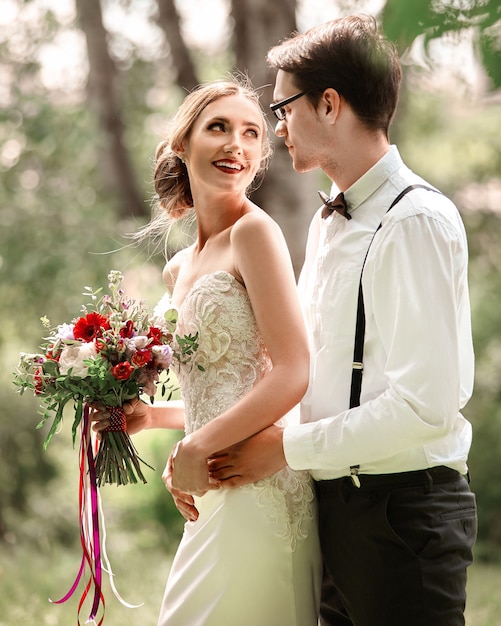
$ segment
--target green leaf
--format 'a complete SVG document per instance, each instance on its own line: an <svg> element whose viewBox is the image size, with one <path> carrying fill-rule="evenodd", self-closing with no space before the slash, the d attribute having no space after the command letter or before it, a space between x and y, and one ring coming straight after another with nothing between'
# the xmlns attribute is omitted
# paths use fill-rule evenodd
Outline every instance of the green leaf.
<svg viewBox="0 0 501 626"><path fill-rule="evenodd" d="M56 361L48 360L43 363L42 368L44 374L47 374L51 376L56 377L59 375L58 365Z"/></svg>
<svg viewBox="0 0 501 626"><path fill-rule="evenodd" d="M41 429L45 424L48 418L48 416L44 416L42 420L36 425L36 429Z"/></svg>
<svg viewBox="0 0 501 626"><path fill-rule="evenodd" d="M177 325L178 319L178 313L177 309L172 308L167 310L164 315L165 322L167 327L170 332L174 332Z"/></svg>
<svg viewBox="0 0 501 626"><path fill-rule="evenodd" d="M72 426L72 437L73 447L75 447L76 437L77 433L77 429L81 421L83 412L83 403L82 399L79 399L76 404L75 409L75 413L74 420Z"/></svg>
<svg viewBox="0 0 501 626"><path fill-rule="evenodd" d="M499 28L498 31L497 36L489 32L484 32L480 38L480 48L483 64L492 82L492 85L494 89L501 87L501 33Z"/></svg>
<svg viewBox="0 0 501 626"><path fill-rule="evenodd" d="M435 22L434 18L434 14L431 10L432 0L413 0L410 2L407 0L387 0L382 13L382 21L385 33L387 37L396 43L401 53L411 45L415 38L434 26Z"/></svg>
<svg viewBox="0 0 501 626"><path fill-rule="evenodd" d="M46 451L51 440L56 432L59 425L62 419L63 415L63 405L61 405L58 410L55 416L48 434L44 442L43 447Z"/></svg>

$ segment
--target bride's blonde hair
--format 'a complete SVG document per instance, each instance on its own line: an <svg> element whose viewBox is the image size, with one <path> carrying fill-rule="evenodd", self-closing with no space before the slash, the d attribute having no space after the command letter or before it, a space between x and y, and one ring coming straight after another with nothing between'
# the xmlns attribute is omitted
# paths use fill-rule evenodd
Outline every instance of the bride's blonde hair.
<svg viewBox="0 0 501 626"><path fill-rule="evenodd" d="M261 113L263 120L262 148L260 166L248 193L257 187L268 165L271 151L265 116L259 101L259 96L248 80L244 78L234 76L227 80L220 80L200 85L188 95L180 106L171 122L169 136L157 146L155 153L154 168L154 187L156 195L152 220L138 232L137 238L142 240L150 236L166 236L175 220L186 216L194 206L187 169L179 155L185 142L189 137L194 124L203 110L211 103L223 97L237 95L241 95L253 102Z"/></svg>

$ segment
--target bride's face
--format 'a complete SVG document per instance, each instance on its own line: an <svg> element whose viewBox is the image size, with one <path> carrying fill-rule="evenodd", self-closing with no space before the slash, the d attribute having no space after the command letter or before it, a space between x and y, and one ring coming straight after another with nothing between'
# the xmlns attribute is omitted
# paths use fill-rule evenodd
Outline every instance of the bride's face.
<svg viewBox="0 0 501 626"><path fill-rule="evenodd" d="M233 95L219 98L207 106L198 117L185 143L183 156L188 170L192 192L196 194L204 190L213 189L243 194L253 180L260 166L263 150L263 142L265 138L265 129L263 117L257 105L243 95Z"/></svg>

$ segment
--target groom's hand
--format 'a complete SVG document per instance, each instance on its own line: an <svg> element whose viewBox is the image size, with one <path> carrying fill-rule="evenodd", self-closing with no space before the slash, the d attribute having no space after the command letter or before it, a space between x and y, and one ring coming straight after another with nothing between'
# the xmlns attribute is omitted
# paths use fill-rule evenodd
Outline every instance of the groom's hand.
<svg viewBox="0 0 501 626"><path fill-rule="evenodd" d="M283 428L273 425L253 436L231 447L214 454L208 461L209 472L211 477L219 483L221 487L235 487L258 481L274 474L287 465L283 449Z"/></svg>

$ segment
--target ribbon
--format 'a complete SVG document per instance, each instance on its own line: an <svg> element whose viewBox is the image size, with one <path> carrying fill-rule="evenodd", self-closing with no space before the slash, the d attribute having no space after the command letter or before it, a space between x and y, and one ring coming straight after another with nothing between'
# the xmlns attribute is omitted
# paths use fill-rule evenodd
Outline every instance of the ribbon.
<svg viewBox="0 0 501 626"><path fill-rule="evenodd" d="M121 604L127 608L138 608L144 605L144 603L136 605L131 604L125 601L121 596L116 588L114 581L114 574L112 570L110 561L107 554L106 547L106 530L104 520L104 514L102 510L102 505L101 498L99 498L99 505L101 516L102 538L102 549L103 559L105 563L106 567L102 566L104 571L109 575L109 579L110 585L115 596L119 600Z"/></svg>
<svg viewBox="0 0 501 626"><path fill-rule="evenodd" d="M95 465L95 455L92 448L92 444L88 404L83 409L83 417L81 423L81 436L79 456L79 514L80 536L82 551L82 557L78 573L68 592L58 600L48 600L55 604L62 604L71 598L76 591L86 569L89 568L89 576L79 601L77 615L77 624L81 626L80 617L83 604L93 589L92 604L86 624L92 623L101 626L104 620L105 606L105 601L102 589L102 574L103 570L109 575L110 583L113 593L126 608L137 608L143 604L133 605L125 602L118 592L113 580L114 576L106 550L106 531L102 506L97 480ZM102 604L102 614L98 622L95 621ZM106 567L102 563L101 556L103 557ZM102 539L100 534L102 528Z"/></svg>
<svg viewBox="0 0 501 626"><path fill-rule="evenodd" d="M127 424L125 412L121 406L107 406L106 408L110 414L109 425L106 427L105 432L124 432L127 428Z"/></svg>
<svg viewBox="0 0 501 626"><path fill-rule="evenodd" d="M101 626L104 619L105 602L102 587L101 545L99 527L99 498L90 430L89 409L87 403L84 408L81 426L79 491L79 505L80 537L82 549L82 558L79 570L75 579L69 590L61 599L54 601L49 599L52 603L59 604L66 602L76 591L87 565L90 571L88 580L78 604L77 621L80 626L80 615L82 607L93 585L94 593L91 610L85 623L96 623L96 617L102 603L103 614L96 626Z"/></svg>

